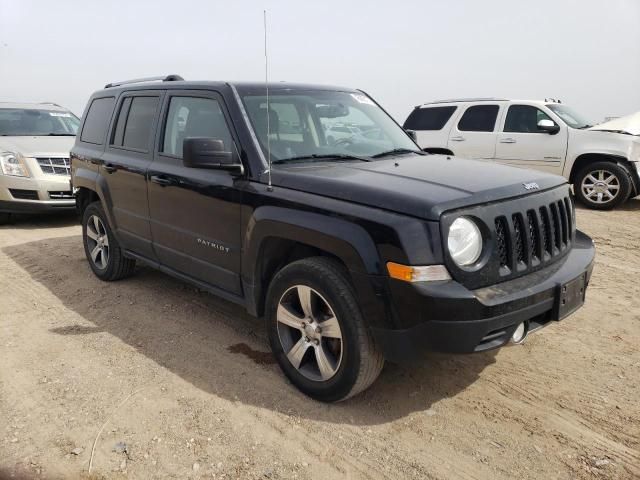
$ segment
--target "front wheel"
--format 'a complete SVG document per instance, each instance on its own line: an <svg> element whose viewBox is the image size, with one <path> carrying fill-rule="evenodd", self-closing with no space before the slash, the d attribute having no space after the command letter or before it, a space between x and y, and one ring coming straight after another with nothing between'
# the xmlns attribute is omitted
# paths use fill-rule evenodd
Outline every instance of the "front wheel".
<svg viewBox="0 0 640 480"><path fill-rule="evenodd" d="M291 263L276 274L269 288L267 299L266 321L271 348L283 372L295 386L308 396L324 402L334 402L344 400L366 389L375 381L382 369L384 362L382 354L364 323L353 289L345 272L337 262L321 257L315 257Z"/></svg>
<svg viewBox="0 0 640 480"><path fill-rule="evenodd" d="M631 181L627 172L624 168L615 163L607 161L602 161L593 163L588 165L579 172L574 183L574 192L579 201L590 209L607 210L612 209L628 199L632 189Z"/></svg>
<svg viewBox="0 0 640 480"><path fill-rule="evenodd" d="M8 224L11 217L12 216L8 213L0 213L0 225Z"/></svg>

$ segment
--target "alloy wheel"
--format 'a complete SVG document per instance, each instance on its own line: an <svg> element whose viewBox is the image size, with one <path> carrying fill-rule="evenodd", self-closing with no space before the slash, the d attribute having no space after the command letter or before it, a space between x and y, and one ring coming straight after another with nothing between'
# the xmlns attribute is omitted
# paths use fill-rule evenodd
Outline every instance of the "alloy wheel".
<svg viewBox="0 0 640 480"><path fill-rule="evenodd" d="M86 229L86 233L88 249L92 261L96 267L102 270L106 269L109 259L109 238L105 226L100 218L95 215L91 215L88 220Z"/></svg>
<svg viewBox="0 0 640 480"><path fill-rule="evenodd" d="M293 367L306 378L315 381L326 381L332 378L338 370L342 360L343 348L342 333L339 322L327 300L315 290L305 285L296 285L286 290L279 302L276 315L278 336L285 355Z"/></svg>
<svg viewBox="0 0 640 480"><path fill-rule="evenodd" d="M584 196L588 201L597 204L605 204L614 200L618 195L621 188L620 181L616 175L607 170L595 170L586 175L582 180L581 189Z"/></svg>

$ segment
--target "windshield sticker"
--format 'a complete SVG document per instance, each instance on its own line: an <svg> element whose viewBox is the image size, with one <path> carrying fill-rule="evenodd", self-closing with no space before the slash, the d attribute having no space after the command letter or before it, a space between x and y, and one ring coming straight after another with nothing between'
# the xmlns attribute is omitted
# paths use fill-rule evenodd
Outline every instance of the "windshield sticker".
<svg viewBox="0 0 640 480"><path fill-rule="evenodd" d="M70 118L71 116L71 114L70 113L58 112L49 112L49 115L55 117L61 117Z"/></svg>
<svg viewBox="0 0 640 480"><path fill-rule="evenodd" d="M374 105L373 101L368 97L366 95L360 94L356 94L352 93L351 96L357 101L362 104Z"/></svg>

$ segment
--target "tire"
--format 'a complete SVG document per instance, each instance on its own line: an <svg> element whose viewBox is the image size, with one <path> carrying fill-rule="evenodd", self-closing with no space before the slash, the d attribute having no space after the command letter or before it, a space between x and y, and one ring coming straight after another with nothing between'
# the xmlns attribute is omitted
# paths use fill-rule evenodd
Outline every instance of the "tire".
<svg viewBox="0 0 640 480"><path fill-rule="evenodd" d="M11 214L7 213L0 213L0 225L4 225L10 222Z"/></svg>
<svg viewBox="0 0 640 480"><path fill-rule="evenodd" d="M124 256L123 252L109 225L100 202L93 202L85 209L82 219L82 226L83 242L86 256L92 270L97 277L104 281L114 281L131 276L135 268L135 260Z"/></svg>
<svg viewBox="0 0 640 480"><path fill-rule="evenodd" d="M310 397L323 402L335 402L344 400L361 392L370 386L380 374L384 364L384 358L365 324L352 287L345 271L337 262L323 257L314 257L291 263L278 272L272 280L267 294L266 313L267 331L272 351L284 374L299 390ZM301 298L309 298L307 310L302 308ZM301 328L302 320L307 322L306 328ZM312 315L304 317L310 309ZM319 333L316 327L321 327Z"/></svg>
<svg viewBox="0 0 640 480"><path fill-rule="evenodd" d="M574 191L577 198L582 204L589 208L599 210L609 210L614 208L624 202L629 198L632 189L631 180L626 169L616 163L608 161L600 161L589 164L578 173L574 182Z"/></svg>

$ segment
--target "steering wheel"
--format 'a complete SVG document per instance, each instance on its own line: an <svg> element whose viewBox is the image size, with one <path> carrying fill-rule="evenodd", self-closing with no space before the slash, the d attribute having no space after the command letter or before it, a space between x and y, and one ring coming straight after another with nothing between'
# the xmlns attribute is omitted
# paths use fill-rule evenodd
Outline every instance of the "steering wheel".
<svg viewBox="0 0 640 480"><path fill-rule="evenodd" d="M334 141L333 146L350 145L354 144L355 143L353 140L353 136L349 137L347 137L339 139Z"/></svg>

